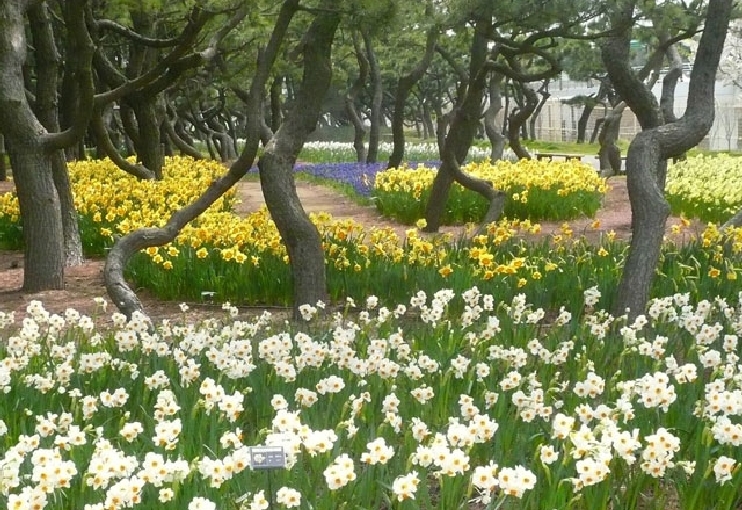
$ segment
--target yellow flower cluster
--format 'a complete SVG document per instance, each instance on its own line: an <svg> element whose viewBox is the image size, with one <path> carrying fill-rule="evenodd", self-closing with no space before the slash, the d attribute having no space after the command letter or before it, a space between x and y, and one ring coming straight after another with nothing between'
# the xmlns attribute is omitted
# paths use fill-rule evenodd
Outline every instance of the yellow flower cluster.
<svg viewBox="0 0 742 510"><path fill-rule="evenodd" d="M226 172L224 166L215 161L195 161L189 157L166 157L163 181L141 180L120 170L110 160L77 162L69 164L69 169L77 212L82 215L91 215L94 223L113 227L114 233L124 235L133 230L142 227L164 225L172 213L193 201L217 178ZM234 200L235 190L231 191L211 206L210 211L228 210Z"/></svg>
<svg viewBox="0 0 742 510"><path fill-rule="evenodd" d="M464 166L462 170L474 176L491 182L495 188L511 193L513 199L526 203L528 190L537 188L556 191L558 195L564 196L577 192L594 192L605 193L607 189L606 180L600 177L591 165L573 160L564 162L539 161L523 159L517 162L501 161L493 163L487 161L471 163ZM376 177L375 188L386 192L399 191L411 194L416 199L420 199L424 190L430 188L438 170L420 165L413 169L404 166L379 172Z"/></svg>
<svg viewBox="0 0 742 510"><path fill-rule="evenodd" d="M670 165L668 170L667 187L668 196L676 196L685 203L701 205L705 208L717 210L722 215L730 216L738 211L742 206L742 159L724 153L712 156L698 155Z"/></svg>
<svg viewBox="0 0 742 510"><path fill-rule="evenodd" d="M70 162L68 166L76 210L81 216L89 216L94 224L98 225L102 234L108 236L116 234L124 235L137 228L164 225L172 213L196 199L214 180L225 172L224 166L214 161L198 161L185 157L168 157L165 161L163 181L142 180L122 171L110 160ZM13 191L0 196L0 215L10 217L12 222L19 217L18 199ZM234 200L236 190L231 190L210 207L210 211L229 210Z"/></svg>

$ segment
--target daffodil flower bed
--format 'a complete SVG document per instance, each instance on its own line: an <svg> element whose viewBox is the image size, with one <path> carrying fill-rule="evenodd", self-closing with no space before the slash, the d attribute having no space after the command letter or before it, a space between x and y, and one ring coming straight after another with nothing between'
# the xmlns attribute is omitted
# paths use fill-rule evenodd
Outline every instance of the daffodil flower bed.
<svg viewBox="0 0 742 510"><path fill-rule="evenodd" d="M304 323L285 324L265 313L247 318L227 303L224 318L193 324L174 318L155 324L144 316L106 315L106 300L98 299L98 313L93 318L69 309L61 315L50 314L39 301L30 302L23 322L8 314L0 314L0 388L3 394L0 423L0 506L11 509L110 510L133 508L173 510L299 508L325 510L344 508L437 509L478 508L524 509L735 509L742 501L742 422L742 379L738 354L742 307L722 299L693 301L685 290L651 301L646 314L631 322L603 311L599 287L587 288L577 309L562 307L552 316L520 293L507 302L474 286L459 294L444 288L430 294L419 292L388 308L375 295L319 318L324 303L301 306ZM265 459L250 448L259 446L279 447L273 470L258 469Z"/></svg>
<svg viewBox="0 0 742 510"><path fill-rule="evenodd" d="M606 180L600 177L591 165L577 161L559 162L524 160L513 163L508 161L470 163L461 169L465 172L492 183L496 189L504 191L508 196L504 213L506 217L533 221L552 220L569 220L583 216L592 217L600 207L602 197L607 189ZM414 168L404 167L383 171L376 174L373 196L378 209L383 214L406 224L412 224L424 216L436 170L421 165ZM442 224L457 224L482 221L489 205L485 199L455 182L450 189Z"/></svg>
<svg viewBox="0 0 742 510"><path fill-rule="evenodd" d="M536 305L552 311L563 304L577 306L584 290L597 284L606 293L602 305L609 309L626 254L627 244L616 240L610 231L599 240L588 242L581 236L592 232L574 232L566 222L559 233L534 241L532 235L539 232L540 226L529 221L504 220L489 226L483 234L469 241L447 235L425 236L412 226L403 236L388 228L367 228L349 219L335 219L326 214L313 214L312 219L318 227L326 256L327 288L331 302L341 302L348 297L360 300L372 293L386 305L403 300L408 292L421 290L430 293L444 286L460 292L475 285L505 301L520 292L530 292ZM230 211L235 200L234 190L187 227L172 244L143 251L130 262L126 275L136 288L146 288L161 299L200 302L204 296L241 305L290 305L293 289L287 255L280 236L265 208L242 219ZM103 254L115 235L121 235L141 226L162 225L176 209L192 200L226 169L215 163L196 163L186 158L168 158L163 182L136 181L106 161L77 163L70 167L87 255ZM738 259L742 248L742 231L729 232L725 240L713 226L695 240L682 223L664 248L652 296L666 295L686 286L694 299L709 295L731 298L736 295L740 270ZM0 221L17 222L17 201L10 193L1 199L5 206Z"/></svg>
<svg viewBox="0 0 742 510"><path fill-rule="evenodd" d="M490 225L486 232L470 241L455 240L452 235L424 236L415 228L408 229L403 239L391 228L366 228L350 219L336 220L325 214L310 215L320 232L326 257L327 288L332 302L374 294L385 304L397 302L410 290L430 292L445 285L459 293L475 284L505 300L522 291L532 291L536 305L552 310L560 304L580 302L582 291L596 284L606 291L605 306L610 307L629 245L609 232L598 242L587 240L565 223L560 232L536 242L528 237L541 229L538 224L506 220ZM233 303L257 305L290 305L293 291L290 266L281 239L266 210L262 210L242 220L225 212L203 217L197 225L189 226L172 246L150 249L137 255L129 265L128 275L137 287L148 288L161 299L199 302L205 293ZM705 295L736 296L741 269L737 261L742 249L742 228L723 236L712 226L695 241L685 227L678 225L677 231L663 248L660 265L652 292L654 296L663 295L687 284L694 298Z"/></svg>
<svg viewBox="0 0 742 510"><path fill-rule="evenodd" d="M142 180L124 172L108 159L72 162L68 163L69 172L76 209L80 219L80 229L86 256L103 256L106 248L111 246L114 236L124 235L138 228L164 225L172 213L198 198L213 180L225 173L224 165L214 161L195 161L191 157L166 157L162 181ZM6 193L0 197L0 231L6 247L18 247L22 244L17 196L13 193ZM233 188L210 207L209 211L232 211L236 192Z"/></svg>
<svg viewBox="0 0 742 510"><path fill-rule="evenodd" d="M699 155L671 164L668 170L667 198L674 214L683 214L690 218L697 218L705 222L723 223L742 208L742 159L724 153L713 156Z"/></svg>

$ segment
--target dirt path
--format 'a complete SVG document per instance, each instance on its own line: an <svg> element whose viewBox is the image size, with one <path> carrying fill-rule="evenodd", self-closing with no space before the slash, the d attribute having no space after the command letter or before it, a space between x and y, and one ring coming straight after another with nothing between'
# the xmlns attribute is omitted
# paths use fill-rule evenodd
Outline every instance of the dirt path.
<svg viewBox="0 0 742 510"><path fill-rule="evenodd" d="M362 224L365 228L380 227L392 227L403 239L405 232L409 227L392 221L380 215L373 206L362 206L355 203L350 199L327 187L301 182L297 182L297 192L306 212L327 212L337 219L352 218ZM631 212L625 176L618 176L608 179L610 188L603 200L603 205L594 218L583 218L568 222L575 235L585 234L591 237L613 230L618 238L629 239L631 231ZM240 195L242 202L238 207L239 214L247 214L256 210L264 203L259 182L246 182L240 184ZM542 229L541 236L559 233L564 222L540 222ZM462 233L466 227L443 227L440 232ZM679 223L679 218L671 218L668 222L668 233L673 225ZM592 226L597 219L601 226L596 231Z"/></svg>
<svg viewBox="0 0 742 510"><path fill-rule="evenodd" d="M23 313L30 300L41 300L49 311L61 314L68 306L91 315L95 309L93 297L106 297L102 274L103 260L91 260L81 266L67 269L65 274L66 288L61 291L49 291L31 294L21 292L23 273L23 254L19 252L0 251L0 311ZM329 188L303 182L297 182L297 192L307 212L327 212L337 219L352 218L366 228L379 227L393 227L402 240L407 226L400 225L382 217L373 207L358 205L347 197ZM600 221L600 231L592 230L593 219L582 219L569 222L576 236L585 233L591 237L598 236L600 232L615 231L618 237L627 239L630 233L630 212L625 177L615 177L608 180L611 187L604 200L604 204L595 219ZM190 312L183 314L180 310L179 303L157 301L142 292L140 296L151 318L179 317L194 320L206 315L220 314L220 306L192 303ZM256 210L264 203L258 182L241 182L237 193L242 203L237 207L240 214L246 214ZM542 236L560 231L563 222L542 222ZM461 234L465 227L445 227L441 231ZM668 227L679 222L678 218L671 218ZM109 314L114 309L110 305Z"/></svg>

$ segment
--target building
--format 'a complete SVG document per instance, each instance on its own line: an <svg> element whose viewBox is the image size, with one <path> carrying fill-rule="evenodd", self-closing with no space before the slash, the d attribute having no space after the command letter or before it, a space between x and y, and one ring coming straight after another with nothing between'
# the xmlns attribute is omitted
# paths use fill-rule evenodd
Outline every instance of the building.
<svg viewBox="0 0 742 510"><path fill-rule="evenodd" d="M575 141L577 137L577 124L584 106L565 103L567 99L582 95L597 95L599 82L573 82L564 73L561 78L551 83L549 90L551 96L544 105L536 123L536 139L551 141ZM700 146L711 150L742 150L742 90L736 86L717 81L716 88L716 112L715 121L709 133ZM679 118L684 113L688 95L689 69L685 69L681 81L677 84L675 96L675 113ZM631 140L640 130L639 124L631 110L625 109L622 119L620 138ZM588 123L587 136L589 140L597 119L606 115L611 110L597 105ZM662 74L653 89L654 94L659 98L664 74Z"/></svg>

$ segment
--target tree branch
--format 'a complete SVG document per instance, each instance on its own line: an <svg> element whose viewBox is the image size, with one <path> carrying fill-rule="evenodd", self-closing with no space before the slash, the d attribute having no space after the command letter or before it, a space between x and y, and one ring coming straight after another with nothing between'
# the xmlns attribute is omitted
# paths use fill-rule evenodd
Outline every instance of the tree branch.
<svg viewBox="0 0 742 510"><path fill-rule="evenodd" d="M93 22L98 30L108 30L124 37L140 45L156 48L164 48L174 46L179 44L180 36L171 38L153 38L144 36L133 30L110 19L97 19Z"/></svg>

